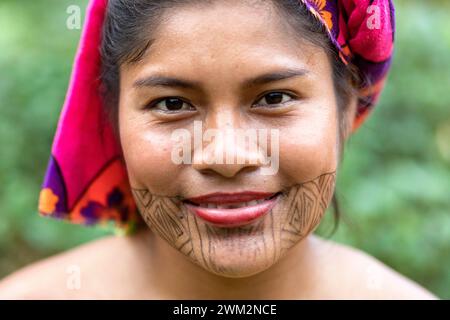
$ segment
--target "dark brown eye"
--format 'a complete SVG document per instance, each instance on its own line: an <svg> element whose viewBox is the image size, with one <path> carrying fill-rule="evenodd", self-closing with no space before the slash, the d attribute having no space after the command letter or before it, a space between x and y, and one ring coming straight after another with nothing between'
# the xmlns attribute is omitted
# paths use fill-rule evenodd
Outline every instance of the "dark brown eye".
<svg viewBox="0 0 450 320"><path fill-rule="evenodd" d="M267 94L261 99L256 103L256 106L267 106L279 105L289 101L293 99L292 98L291 96L285 93L281 92L272 92Z"/></svg>
<svg viewBox="0 0 450 320"><path fill-rule="evenodd" d="M174 98L169 98L171 99L166 99L165 102L166 108L171 111L177 111L182 109L183 107L184 102L182 100Z"/></svg>
<svg viewBox="0 0 450 320"><path fill-rule="evenodd" d="M149 105L147 108L162 112L171 113L177 112L180 111L189 111L196 110L190 104L179 98L173 97L169 98L160 99L159 101L158 101Z"/></svg>

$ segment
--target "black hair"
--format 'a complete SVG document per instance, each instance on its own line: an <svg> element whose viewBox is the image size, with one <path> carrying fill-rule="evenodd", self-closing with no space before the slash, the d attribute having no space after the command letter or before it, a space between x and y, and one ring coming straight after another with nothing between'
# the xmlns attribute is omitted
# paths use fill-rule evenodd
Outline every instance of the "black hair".
<svg viewBox="0 0 450 320"><path fill-rule="evenodd" d="M103 30L101 48L102 65L101 70L102 92L106 107L105 114L111 122L117 138L118 135L118 114L120 65L138 62L143 56L154 40L148 30L156 31L158 27L163 21L165 11L178 6L193 5L209 5L216 0L109 0ZM248 0L254 5L265 2L271 2L280 16L280 21L288 25L300 41L307 41L324 49L332 63L334 83L337 101L339 120L339 163L343 156L343 147L344 130L348 125L345 121L344 115L353 96L358 96L358 86L361 81L356 68L349 64L344 64L340 58L337 50L327 34L326 27L298 0ZM330 236L336 231L342 214L335 191L332 200L334 223Z"/></svg>

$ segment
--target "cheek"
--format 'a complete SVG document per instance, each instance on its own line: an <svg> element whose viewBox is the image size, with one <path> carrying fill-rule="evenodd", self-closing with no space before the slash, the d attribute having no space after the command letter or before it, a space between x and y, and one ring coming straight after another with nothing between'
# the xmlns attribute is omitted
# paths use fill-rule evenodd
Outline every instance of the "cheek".
<svg viewBox="0 0 450 320"><path fill-rule="evenodd" d="M296 183L310 180L324 173L333 172L337 170L338 158L338 147L337 122L334 106L315 111L303 117L298 117L288 128L283 128L280 132L280 168L285 175L289 177L292 183Z"/></svg>
<svg viewBox="0 0 450 320"><path fill-rule="evenodd" d="M139 116L135 117L131 116L125 111L119 114L120 132L120 137L123 153L127 168L131 185L135 188L148 188L153 194L168 195L172 195L175 191L173 181L176 181L181 167L170 160L173 147L173 143L170 138L170 133L160 130L153 129L153 127Z"/></svg>
<svg viewBox="0 0 450 320"><path fill-rule="evenodd" d="M336 173L325 173L311 180L292 186L282 199L281 203L276 207L273 213L274 228L278 237L281 241L281 252L282 254L309 234L312 233L319 224L332 198L335 186Z"/></svg>

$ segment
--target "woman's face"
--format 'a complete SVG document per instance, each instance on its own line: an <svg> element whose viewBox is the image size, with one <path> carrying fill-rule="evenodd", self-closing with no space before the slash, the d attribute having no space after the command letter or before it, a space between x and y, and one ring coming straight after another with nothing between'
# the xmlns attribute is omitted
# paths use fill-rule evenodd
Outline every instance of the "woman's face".
<svg viewBox="0 0 450 320"><path fill-rule="evenodd" d="M338 119L331 65L324 50L294 38L293 31L283 24L275 10L268 5L250 5L236 2L202 7L180 7L167 13L163 23L155 33L154 41L141 61L121 67L119 115L120 140L135 200L143 217L151 229L184 255L208 271L227 277L242 277L255 274L268 268L317 227L332 197L338 160ZM230 131L248 130L261 135L253 146L244 140L224 138ZM180 155L180 131L185 139L185 162L180 164L175 155ZM233 153L245 161L226 159L221 163L215 157L217 153L226 155ZM200 136L213 128L224 134L206 137ZM222 193L218 196L185 200L213 193ZM242 219L252 219L243 225Z"/></svg>

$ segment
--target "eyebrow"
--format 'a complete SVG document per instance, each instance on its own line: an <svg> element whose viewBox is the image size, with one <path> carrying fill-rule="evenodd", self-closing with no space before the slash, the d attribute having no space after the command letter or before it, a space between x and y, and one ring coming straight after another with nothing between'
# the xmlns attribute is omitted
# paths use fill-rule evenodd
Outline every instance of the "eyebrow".
<svg viewBox="0 0 450 320"><path fill-rule="evenodd" d="M199 89L201 86L200 82L181 79L157 75L146 77L138 80L134 82L133 87L137 88L148 87L175 87L185 89ZM269 83L306 75L310 72L305 69L285 69L277 71L263 74L258 76L254 78L248 79L243 82L243 87L248 88L253 86L262 85Z"/></svg>

